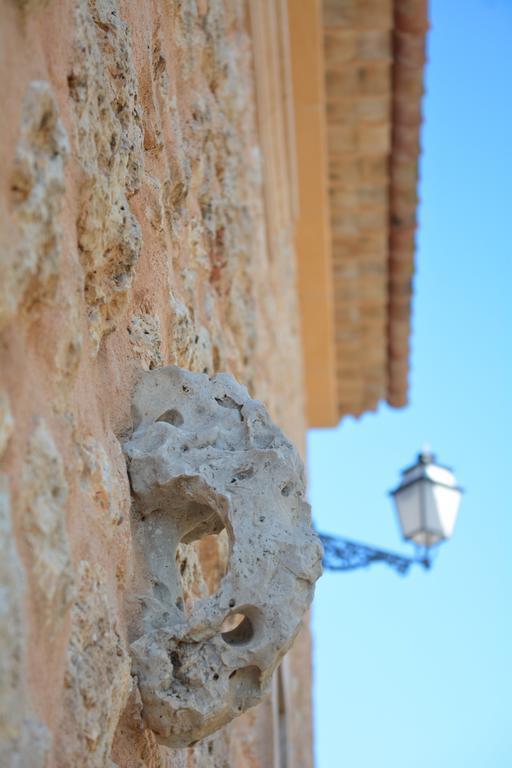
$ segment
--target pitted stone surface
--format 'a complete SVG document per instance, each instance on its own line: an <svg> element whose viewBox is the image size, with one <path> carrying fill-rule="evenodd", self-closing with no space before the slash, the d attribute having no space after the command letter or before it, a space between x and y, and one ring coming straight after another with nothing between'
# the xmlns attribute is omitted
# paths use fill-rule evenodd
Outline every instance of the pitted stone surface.
<svg viewBox="0 0 512 768"><path fill-rule="evenodd" d="M10 496L7 478L0 474L0 765L4 768L47 768L51 737L46 725L32 715L27 693L24 669L26 650L26 631L23 612L26 584L25 573L18 555L11 519Z"/></svg>
<svg viewBox="0 0 512 768"><path fill-rule="evenodd" d="M9 398L6 393L0 391L0 459L1 459L7 447L9 441L14 430L14 420L11 411Z"/></svg>
<svg viewBox="0 0 512 768"><path fill-rule="evenodd" d="M106 647L98 635L90 641L96 659L65 673L74 695L63 685L68 635L77 635L70 558L101 565L108 590L109 626L123 628L123 609L129 613L131 641L144 633L132 625L133 586L143 582L132 552L132 531L126 515L131 500L124 459L118 453L112 436L127 434L132 389L141 368L175 364L196 372L229 370L265 401L296 442L304 436L300 341L296 310L291 228L283 227L275 250L263 192L273 180L264 178L259 128L254 79L255 53L247 8L236 0L122 3L117 0L73 0L69 3L32 3L21 14L19 3L4 3L0 35L6 51L1 156L7 179L0 195L0 249L6 258L0 266L1 390L10 398L3 413L0 401L0 442L2 471L9 475L13 502L13 530L6 534L23 557L27 591L17 582L9 585L8 611L22 623L12 636L24 649L19 661L7 654L7 668L20 675L27 690L7 694L9 712L20 711L18 745L39 743L45 754L44 726L31 736L32 717L42 717L54 741L69 740L62 764L109 764L108 743L120 711L108 707L117 694L103 691ZM251 744L271 734L255 709L189 750L158 748L152 731L133 731L125 713L117 722L115 764L153 768L239 767L252 758ZM227 532L179 547L185 609L216 591L226 566ZM56 463L47 461L45 473L61 486L54 497L30 469L38 452L30 449L32 431L41 421L51 435ZM293 647L304 702L309 688L309 663L298 638ZM300 703L290 723L302 721L300 739L307 756L309 710ZM96 581L85 579L78 602L93 607ZM109 711L105 742L94 745L95 719L102 725ZM26 186L17 185L18 158L25 158L29 172ZM57 752L50 746L49 768L55 765ZM37 571L51 590L39 589ZM9 670L0 677L0 686L11 679ZM14 574L9 553L5 565Z"/></svg>
<svg viewBox="0 0 512 768"><path fill-rule="evenodd" d="M0 764L10 766L10 756L15 751L21 736L21 725L23 714L21 696L23 689L23 669L24 633L22 608L25 588L24 572L18 555L12 529L9 488L6 477L0 476Z"/></svg>
<svg viewBox="0 0 512 768"><path fill-rule="evenodd" d="M159 318L146 313L142 314L136 314L131 317L128 329L129 338L134 352L140 360L143 368L147 370L162 366L163 362L161 348L161 340L162 338Z"/></svg>
<svg viewBox="0 0 512 768"><path fill-rule="evenodd" d="M166 746L187 746L211 733L259 701L267 689L274 669L293 641L312 598L314 583L321 571L321 547L311 527L309 505L305 502L303 467L295 448L272 422L261 402L255 400L227 373L210 378L171 366L145 373L136 390L133 404L134 434L125 446L138 520L136 535L153 592L145 596L144 633L130 646L143 702L145 723ZM216 593L196 601L188 613L183 610L182 586L175 562L178 543L188 543L226 528L229 541L228 567Z"/></svg>
<svg viewBox="0 0 512 768"><path fill-rule="evenodd" d="M112 606L109 602L103 569L82 560L79 569L79 581L77 597L71 612L72 627L68 648L68 656L64 682L65 687L64 702L66 718L60 729L57 747L57 765L63 767L74 766L78 768L103 768L107 765L115 729L129 692L130 684L130 663L112 615Z"/></svg>
<svg viewBox="0 0 512 768"><path fill-rule="evenodd" d="M84 288L93 350L97 351L103 336L113 331L119 314L125 304L132 283L134 266L139 258L142 245L140 228L127 200L139 189L143 170L143 135L137 91L138 86L128 25L122 20L115 0L80 0L77 5L76 17L77 21L76 58L72 72L68 78L69 89L75 108L79 157L87 177L82 193L81 208L77 224L80 256L84 272Z"/></svg>
<svg viewBox="0 0 512 768"><path fill-rule="evenodd" d="M58 280L60 261L60 229L59 218L64 192L64 164L69 152L68 142L50 85L43 81L32 81L28 87L23 104L19 138L13 172L10 180L11 202L20 235L16 250L0 263L0 327L9 320L19 307L30 309L34 304L53 298Z"/></svg>
<svg viewBox="0 0 512 768"><path fill-rule="evenodd" d="M78 443L81 462L80 484L82 489L91 499L104 535L110 540L129 511L129 503L127 497L127 490L102 444L91 436L87 436Z"/></svg>
<svg viewBox="0 0 512 768"><path fill-rule="evenodd" d="M22 473L23 487L22 503L24 532L31 551L31 566L34 577L34 585L44 622L47 628L54 631L67 612L73 596L73 577L65 517L65 506L68 494L68 485L65 477L62 457L45 422L41 421L31 436Z"/></svg>

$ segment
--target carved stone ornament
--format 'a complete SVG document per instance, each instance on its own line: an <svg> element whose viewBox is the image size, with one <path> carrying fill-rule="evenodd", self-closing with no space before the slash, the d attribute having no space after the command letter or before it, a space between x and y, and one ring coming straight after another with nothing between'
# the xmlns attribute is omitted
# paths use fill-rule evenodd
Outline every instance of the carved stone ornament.
<svg viewBox="0 0 512 768"><path fill-rule="evenodd" d="M144 599L144 633L131 644L133 665L142 698L144 722L162 744L172 747L186 747L210 734L261 700L268 688L274 670L294 640L313 595L315 581L321 574L321 545L310 524L310 507L304 499L304 470L296 449L273 423L261 402L251 399L247 390L226 373L210 377L171 366L146 372L136 388L133 405L134 433L125 446L136 516L140 521L137 535L148 582L152 584L152 593ZM230 548L227 569L215 594L196 600L189 613L184 610L181 579L175 563L178 543L188 543L226 528Z"/></svg>

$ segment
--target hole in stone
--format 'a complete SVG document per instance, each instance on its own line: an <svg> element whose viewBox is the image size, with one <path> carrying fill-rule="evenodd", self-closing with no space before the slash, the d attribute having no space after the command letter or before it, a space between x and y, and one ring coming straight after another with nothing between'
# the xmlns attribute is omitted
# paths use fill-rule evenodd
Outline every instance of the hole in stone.
<svg viewBox="0 0 512 768"><path fill-rule="evenodd" d="M247 643L253 638L254 632L252 623L248 616L242 613L235 612L227 616L222 625L221 630L222 639L229 645L242 645Z"/></svg>
<svg viewBox="0 0 512 768"><path fill-rule="evenodd" d="M286 497L289 496L292 490L292 483L286 483L281 489L281 494Z"/></svg>
<svg viewBox="0 0 512 768"><path fill-rule="evenodd" d="M222 579L226 573L228 564L229 548L227 533L224 529L220 534L212 534L190 544L181 544L178 548L178 563L180 557L185 557L187 562L184 568L182 559L180 570L186 609L190 612L193 608L194 602L198 599L215 594L218 590Z"/></svg>
<svg viewBox="0 0 512 768"><path fill-rule="evenodd" d="M238 706L238 711L243 711L254 704L258 699L261 687L261 672L259 668L255 666L248 666L237 670L236 678L230 684L230 690L233 697L234 701Z"/></svg>
<svg viewBox="0 0 512 768"><path fill-rule="evenodd" d="M169 409L159 416L156 420L158 422L163 422L168 423L174 426L179 427L183 425L184 421L182 414L178 410L174 409Z"/></svg>
<svg viewBox="0 0 512 768"><path fill-rule="evenodd" d="M172 665L174 674L176 674L179 670L181 668L182 664L179 654L175 651L171 651L169 655L170 660Z"/></svg>
<svg viewBox="0 0 512 768"><path fill-rule="evenodd" d="M186 613L193 611L193 605L198 600L216 593L227 570L229 555L229 539L223 523L217 511L208 505L195 501L183 506L183 514L190 526L189 530L183 535L176 553L177 567L181 577L181 583Z"/></svg>
<svg viewBox="0 0 512 768"><path fill-rule="evenodd" d="M192 502L187 505L185 513L188 525L188 529L184 534L180 543L188 544L202 539L212 534L218 534L224 529L224 525L217 511L208 505L197 502Z"/></svg>

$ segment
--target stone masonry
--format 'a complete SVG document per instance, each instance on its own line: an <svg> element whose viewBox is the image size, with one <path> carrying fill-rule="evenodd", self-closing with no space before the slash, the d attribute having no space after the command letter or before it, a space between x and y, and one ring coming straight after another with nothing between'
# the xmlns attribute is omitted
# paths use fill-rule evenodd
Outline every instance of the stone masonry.
<svg viewBox="0 0 512 768"><path fill-rule="evenodd" d="M235 0L145 0L135 3L112 0L5 0L0 7L0 42L3 91L0 155L2 174L0 197L0 531L0 764L43 768L159 768L264 766L271 716L269 700L187 751L160 747L141 719L141 703L131 676L127 619L137 565L130 511L130 487L121 446L129 430L132 392L142 373L172 363L197 373L230 372L267 405L274 420L301 447L305 428L300 347L291 231L281 235L289 240L270 256L266 234L262 164L255 104L252 43L246 5ZM207 594L210 579L225 566L226 542L220 539L181 545L179 556L186 601ZM309 670L309 639L303 631L288 658L290 689L296 691L296 768L311 767L308 700L300 693L299 676Z"/></svg>

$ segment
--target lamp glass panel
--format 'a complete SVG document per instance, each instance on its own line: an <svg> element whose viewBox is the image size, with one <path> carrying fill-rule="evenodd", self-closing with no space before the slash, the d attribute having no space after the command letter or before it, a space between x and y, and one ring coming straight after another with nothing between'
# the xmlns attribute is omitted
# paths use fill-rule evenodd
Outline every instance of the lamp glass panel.
<svg viewBox="0 0 512 768"><path fill-rule="evenodd" d="M456 521L461 498L461 492L456 488L450 488L438 485L433 485L431 493L436 509L438 524L438 528L442 535L442 538L448 539L452 535Z"/></svg>
<svg viewBox="0 0 512 768"><path fill-rule="evenodd" d="M422 523L422 527L424 530L424 539L423 544L429 546L433 545L445 538L440 515L439 498L436 492L437 486L429 482L423 483L423 503L424 517Z"/></svg>
<svg viewBox="0 0 512 768"><path fill-rule="evenodd" d="M414 539L414 535L419 531L421 522L421 505L420 490L421 482L415 482L395 492L394 497L403 537L406 539Z"/></svg>

